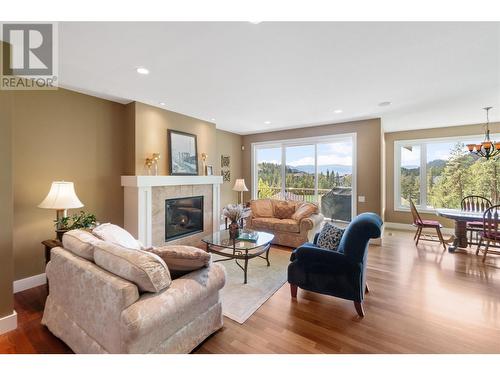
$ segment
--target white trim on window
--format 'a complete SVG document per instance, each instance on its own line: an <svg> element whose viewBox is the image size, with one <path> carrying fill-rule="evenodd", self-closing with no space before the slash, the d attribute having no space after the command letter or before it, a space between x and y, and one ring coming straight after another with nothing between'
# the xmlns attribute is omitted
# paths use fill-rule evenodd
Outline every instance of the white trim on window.
<svg viewBox="0 0 500 375"><path fill-rule="evenodd" d="M286 177L286 147L309 145L314 145L315 173L315 195L317 195L318 189L318 162L317 164L318 155L317 146L320 144L351 141L352 145L352 166L351 211L351 217L355 217L357 213L357 133L346 133L344 134L321 136L300 138L258 142L251 143L251 175L252 199L257 199L257 172L256 153L258 149L269 148L281 148L281 162L282 176L281 185L282 191L285 191Z"/></svg>
<svg viewBox="0 0 500 375"><path fill-rule="evenodd" d="M420 204L416 205L420 212L429 213L435 213L435 209L427 204L427 145L435 143L459 141L468 140L477 140L478 144L484 139L484 135L467 135L447 137L431 138L408 140L399 140L394 142L394 195L393 199L394 203L394 211L410 212L409 207L400 205L400 190L401 186L400 182L401 178L401 149L405 146L420 146ZM492 139L500 139L499 134L490 135Z"/></svg>

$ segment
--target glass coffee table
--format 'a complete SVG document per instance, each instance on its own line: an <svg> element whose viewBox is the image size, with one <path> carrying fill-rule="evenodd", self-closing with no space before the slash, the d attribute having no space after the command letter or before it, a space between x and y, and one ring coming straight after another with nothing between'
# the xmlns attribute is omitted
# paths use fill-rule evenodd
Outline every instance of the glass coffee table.
<svg viewBox="0 0 500 375"><path fill-rule="evenodd" d="M217 254L224 257L223 259L218 259L213 262L218 262L231 260L235 260L236 264L244 271L244 283L247 283L248 260L258 257L266 260L268 268L270 266L269 257L269 251L274 235L269 233L246 230L241 230L240 233L253 234L258 236L253 241L238 239L230 239L229 230L221 230L205 237L201 240L206 244L206 252ZM243 265L238 261L239 260L243 261Z"/></svg>

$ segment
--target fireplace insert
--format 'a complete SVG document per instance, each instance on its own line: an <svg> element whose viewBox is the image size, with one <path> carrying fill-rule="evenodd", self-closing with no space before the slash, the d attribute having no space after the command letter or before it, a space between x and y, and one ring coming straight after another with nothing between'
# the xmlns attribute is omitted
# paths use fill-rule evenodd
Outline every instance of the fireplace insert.
<svg viewBox="0 0 500 375"><path fill-rule="evenodd" d="M204 219L203 204L203 196L198 196L194 197L190 197L170 199L165 199L165 241L168 241L201 232L203 232L203 223Z"/></svg>

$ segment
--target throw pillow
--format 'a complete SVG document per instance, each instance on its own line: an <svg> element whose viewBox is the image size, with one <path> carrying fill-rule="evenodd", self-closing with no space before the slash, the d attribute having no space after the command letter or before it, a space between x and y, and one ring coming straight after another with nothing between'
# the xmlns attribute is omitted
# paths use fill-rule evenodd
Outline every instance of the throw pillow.
<svg viewBox="0 0 500 375"><path fill-rule="evenodd" d="M250 203L251 210L253 218L254 217L266 217L270 218L273 217L273 207L270 199L258 199L256 200L252 200Z"/></svg>
<svg viewBox="0 0 500 375"><path fill-rule="evenodd" d="M98 226L92 230L92 233L99 238L104 241L111 242L129 249L142 250L142 244L132 236L129 232L122 228L116 225L110 223L106 223Z"/></svg>
<svg viewBox="0 0 500 375"><path fill-rule="evenodd" d="M94 262L94 250L95 246L103 242L98 238L92 234L84 230L79 229L75 229L64 233L62 240L63 247L74 254L90 261Z"/></svg>
<svg viewBox="0 0 500 375"><path fill-rule="evenodd" d="M94 254L95 263L102 268L135 284L141 292L151 292L156 293L170 286L171 282L171 277L167 266L163 260L155 254L140 250L126 248L110 242L102 242L95 247Z"/></svg>
<svg viewBox="0 0 500 375"><path fill-rule="evenodd" d="M298 206L291 218L295 220L300 222L303 219L309 217L314 214L318 213L318 208L315 204L309 203L303 203L299 206Z"/></svg>
<svg viewBox="0 0 500 375"><path fill-rule="evenodd" d="M290 219L295 212L295 204L288 202L284 201L280 201L275 203L274 208L274 216L279 219Z"/></svg>
<svg viewBox="0 0 500 375"><path fill-rule="evenodd" d="M176 245L168 245L170 246L157 247L147 250L159 256L167 265L171 274L174 278L210 265L211 259L211 254L201 249L192 246Z"/></svg>
<svg viewBox="0 0 500 375"><path fill-rule="evenodd" d="M330 223L326 222L323 227L318 237L317 246L326 249L337 251L339 245L343 234L344 234L345 229L336 226Z"/></svg>

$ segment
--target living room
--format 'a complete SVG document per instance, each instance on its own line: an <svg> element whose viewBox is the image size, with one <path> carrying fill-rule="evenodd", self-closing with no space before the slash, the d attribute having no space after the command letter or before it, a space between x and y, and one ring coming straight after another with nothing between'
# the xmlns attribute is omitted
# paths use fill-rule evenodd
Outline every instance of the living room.
<svg viewBox="0 0 500 375"><path fill-rule="evenodd" d="M410 22L276 22L272 16L255 21L218 22L217 16L209 22L149 22L140 16L109 22L42 21L17 23L14 10L1 24L0 157L2 176L0 195L0 348L1 354L181 354L500 354L499 312L500 178L497 174L500 140L500 22ZM36 64L51 68L50 75ZM48 37L50 50L43 52Z"/></svg>

